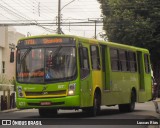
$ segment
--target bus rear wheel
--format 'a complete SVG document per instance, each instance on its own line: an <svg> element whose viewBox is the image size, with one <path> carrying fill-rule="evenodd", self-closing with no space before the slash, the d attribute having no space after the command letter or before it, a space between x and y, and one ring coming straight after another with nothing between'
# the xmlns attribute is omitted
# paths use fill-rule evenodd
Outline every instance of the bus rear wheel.
<svg viewBox="0 0 160 128"><path fill-rule="evenodd" d="M39 115L42 117L49 117L57 115L57 109L52 109L40 108L39 111Z"/></svg>
<svg viewBox="0 0 160 128"><path fill-rule="evenodd" d="M119 104L119 111L122 112L130 112L134 111L135 107L136 96L134 91L132 91L131 96L131 98L130 103L126 104Z"/></svg>

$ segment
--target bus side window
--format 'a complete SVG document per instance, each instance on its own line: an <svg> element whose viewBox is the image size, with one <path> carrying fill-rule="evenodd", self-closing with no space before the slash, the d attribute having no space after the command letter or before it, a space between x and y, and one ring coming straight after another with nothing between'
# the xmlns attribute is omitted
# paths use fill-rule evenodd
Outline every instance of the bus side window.
<svg viewBox="0 0 160 128"><path fill-rule="evenodd" d="M94 45L91 46L91 52L90 50L91 54L91 59L92 65L92 69L96 70L100 70L101 69L100 64L100 59L98 46Z"/></svg>
<svg viewBox="0 0 160 128"><path fill-rule="evenodd" d="M88 50L88 49L84 47L80 47L79 49L80 63L80 72L81 76L80 74L81 78L82 79L83 79L88 76L90 72L89 65Z"/></svg>
<svg viewBox="0 0 160 128"><path fill-rule="evenodd" d="M112 71L119 71L120 69L120 65L118 53L118 50L113 48L110 48L110 52L111 62L111 67Z"/></svg>
<svg viewBox="0 0 160 128"><path fill-rule="evenodd" d="M146 73L150 73L150 68L149 59L149 55L145 54L144 55L145 68Z"/></svg>
<svg viewBox="0 0 160 128"><path fill-rule="evenodd" d="M128 52L129 60L130 71L132 72L136 72L137 71L137 67L136 56L135 52Z"/></svg>
<svg viewBox="0 0 160 128"><path fill-rule="evenodd" d="M121 68L122 71L128 71L129 70L127 62L127 51L123 50L119 50L119 56Z"/></svg>

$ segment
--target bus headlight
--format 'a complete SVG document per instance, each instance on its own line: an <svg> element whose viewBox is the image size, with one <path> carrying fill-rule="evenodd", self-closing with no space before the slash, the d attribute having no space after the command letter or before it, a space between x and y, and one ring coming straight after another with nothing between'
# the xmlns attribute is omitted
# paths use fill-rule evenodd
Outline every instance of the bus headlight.
<svg viewBox="0 0 160 128"><path fill-rule="evenodd" d="M17 87L18 93L18 97L24 97L22 89L22 87L20 86Z"/></svg>
<svg viewBox="0 0 160 128"><path fill-rule="evenodd" d="M76 83L72 83L74 84L69 84L68 95L74 95L75 93Z"/></svg>

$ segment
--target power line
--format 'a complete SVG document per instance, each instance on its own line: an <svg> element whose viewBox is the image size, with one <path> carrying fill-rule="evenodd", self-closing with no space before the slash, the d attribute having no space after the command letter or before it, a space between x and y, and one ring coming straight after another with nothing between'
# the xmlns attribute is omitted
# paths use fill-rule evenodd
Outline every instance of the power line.
<svg viewBox="0 0 160 128"><path fill-rule="evenodd" d="M18 11L12 8L12 7L2 0L3 3L10 7L10 9L9 9L1 4L0 5L1 9L2 8L9 13L13 14L14 15L19 18L26 19L24 21L30 22L26 17L19 15L22 13L18 13ZM17 24L13 24L9 23L11 24L1 24L1 26L23 26L28 25L24 23ZM51 31L45 28L45 27L40 25L40 24L37 23L37 21L32 21L32 23L28 23L31 25L36 25L50 32ZM14 10L11 10L12 9Z"/></svg>
<svg viewBox="0 0 160 128"><path fill-rule="evenodd" d="M1 6L0 7L0 15L6 14L5 15L4 17L8 20L5 20L1 18L0 22L0 26L37 26L42 28L45 30L52 32L56 30L57 23L56 22L56 15L58 12L58 4L57 0L55 1L48 0L43 2L44 1L38 0L22 0L24 1L10 0L6 1L2 0L0 3ZM86 5L82 5L82 3L86 3L86 2L82 0L78 0L76 3L75 0L70 0L70 1L67 5L67 2L66 1L62 1L64 2L64 5L61 9L61 10L65 7L71 3L74 2L74 3L74 7L72 7L66 8L64 12L63 13L66 18L67 13L68 14L71 14L67 17L71 17L69 16L72 15L72 18L67 18L61 19L61 23L60 21L61 26L64 26L64 28L70 26L94 26L94 23L88 23L88 19L83 18L83 12L90 13L95 10L92 10L92 5L96 5L94 1L93 3L94 0L90 3L89 7ZM79 12L79 17L82 15L81 19L79 18L75 18L74 15L75 12ZM98 23L97 26L102 26L102 24ZM40 5L37 4L41 1ZM4 13L1 11L3 8ZM53 26L53 30L52 27L49 27L49 26ZM71 11L68 13L69 9ZM46 20L41 20L41 19L45 19ZM84 11L83 9L82 7L84 7ZM5 6L6 7L1 7L3 6ZM98 13L99 12L95 13L98 14ZM87 10L88 8L88 12ZM18 21L18 25L17 23Z"/></svg>
<svg viewBox="0 0 160 128"><path fill-rule="evenodd" d="M11 10L7 8L1 4L0 3L0 7L7 12L12 15L16 16L18 18L24 18L22 17L18 14Z"/></svg>
<svg viewBox="0 0 160 128"><path fill-rule="evenodd" d="M45 23L0 23L0 26L25 26L32 25L36 26L34 25L39 26L39 25L42 26L57 26L57 23L56 22L52 23L48 23L44 22ZM68 25L73 26L95 26L94 22L90 21L86 22L63 22L62 21L61 26L70 26ZM102 22L98 22L97 20L97 26L103 26L103 23Z"/></svg>

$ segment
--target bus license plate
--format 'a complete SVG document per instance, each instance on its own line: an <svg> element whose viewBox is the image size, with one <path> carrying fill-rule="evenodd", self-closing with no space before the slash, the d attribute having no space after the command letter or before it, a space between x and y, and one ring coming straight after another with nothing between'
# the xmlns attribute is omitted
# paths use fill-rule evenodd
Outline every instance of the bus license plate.
<svg viewBox="0 0 160 128"><path fill-rule="evenodd" d="M41 102L40 104L43 106L50 106L51 104L51 102Z"/></svg>

